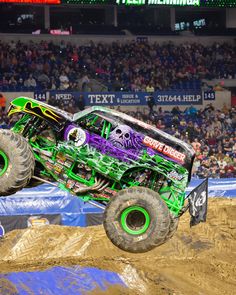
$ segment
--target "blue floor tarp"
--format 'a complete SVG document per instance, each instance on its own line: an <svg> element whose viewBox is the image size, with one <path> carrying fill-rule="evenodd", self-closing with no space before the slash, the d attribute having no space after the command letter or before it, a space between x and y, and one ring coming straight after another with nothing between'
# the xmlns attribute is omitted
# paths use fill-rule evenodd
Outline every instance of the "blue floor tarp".
<svg viewBox="0 0 236 295"><path fill-rule="evenodd" d="M98 269L90 267L80 267L56 267L43 271L10 273L6 274L0 274L0 287L0 294L29 295L80 295L89 293L93 291L99 293L108 290L112 286L117 286L125 288L127 287L121 278L117 273ZM15 292L11 293L7 293L10 289ZM3 280L5 284L1 284Z"/></svg>

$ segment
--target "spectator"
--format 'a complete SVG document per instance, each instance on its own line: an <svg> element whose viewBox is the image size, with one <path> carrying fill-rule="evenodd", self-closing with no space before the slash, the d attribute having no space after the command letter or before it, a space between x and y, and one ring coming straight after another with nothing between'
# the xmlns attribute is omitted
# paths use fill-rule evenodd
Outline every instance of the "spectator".
<svg viewBox="0 0 236 295"><path fill-rule="evenodd" d="M17 86L19 90L24 90L24 83L23 78L19 78L17 82Z"/></svg>
<svg viewBox="0 0 236 295"><path fill-rule="evenodd" d="M84 99L83 95L80 95L78 99L77 105L80 111L84 110L85 108Z"/></svg>
<svg viewBox="0 0 236 295"><path fill-rule="evenodd" d="M17 88L17 82L14 76L13 76L9 79L8 86L9 84L9 89L12 90L16 90Z"/></svg>
<svg viewBox="0 0 236 295"><path fill-rule="evenodd" d="M192 121L189 121L188 125L186 129L186 134L187 134L190 141L193 141L195 133L193 123Z"/></svg>
<svg viewBox="0 0 236 295"><path fill-rule="evenodd" d="M160 129L164 129L165 125L163 124L162 120L158 120L157 124L156 125L157 128Z"/></svg>
<svg viewBox="0 0 236 295"><path fill-rule="evenodd" d="M60 90L65 90L69 88L69 79L67 75L66 75L64 71L63 70L60 76L59 75L60 86Z"/></svg>
<svg viewBox="0 0 236 295"><path fill-rule="evenodd" d="M25 80L24 85L25 87L29 89L33 89L36 88L37 84L36 85L36 80L34 79L32 74L29 74L29 75L28 79Z"/></svg>
<svg viewBox="0 0 236 295"><path fill-rule="evenodd" d="M215 129L221 130L222 126L220 121L219 121L217 117L215 117L212 124L212 127Z"/></svg>
<svg viewBox="0 0 236 295"><path fill-rule="evenodd" d="M155 101L153 95L149 95L151 96L148 96L147 100L147 104L149 108L149 116L153 116L153 110L155 103Z"/></svg>
<svg viewBox="0 0 236 295"><path fill-rule="evenodd" d="M40 84L43 90L44 89L48 89L48 88L50 81L50 80L47 74L41 71L40 71L37 79Z"/></svg>
<svg viewBox="0 0 236 295"><path fill-rule="evenodd" d="M231 141L229 137L227 137L223 139L222 143L224 154L225 152L227 156L227 154L232 154L233 150L234 141L233 143L232 139Z"/></svg>
<svg viewBox="0 0 236 295"><path fill-rule="evenodd" d="M2 87L2 89L4 89L8 90L8 87L9 83L6 77L5 78L5 74L2 78L1 82L0 80L0 84Z"/></svg>
<svg viewBox="0 0 236 295"><path fill-rule="evenodd" d="M149 83L146 87L146 92L151 92L152 94L155 90L155 89L151 83Z"/></svg>
<svg viewBox="0 0 236 295"><path fill-rule="evenodd" d="M51 77L48 89L51 90L56 90L57 89L57 85L56 81L54 77Z"/></svg>
<svg viewBox="0 0 236 295"><path fill-rule="evenodd" d="M0 95L0 111L2 111L2 115L5 110L6 108L6 98L1 92Z"/></svg>
<svg viewBox="0 0 236 295"><path fill-rule="evenodd" d="M173 107L173 108L171 112L174 116L176 115L180 115L181 113L181 112L178 106L177 106Z"/></svg>
<svg viewBox="0 0 236 295"><path fill-rule="evenodd" d="M201 144L196 137L192 143L192 145L196 153L200 152L198 153L200 153L201 149Z"/></svg>
<svg viewBox="0 0 236 295"><path fill-rule="evenodd" d="M190 107L186 108L185 113L189 116L195 116L197 113L197 109L193 106L191 105Z"/></svg>
<svg viewBox="0 0 236 295"><path fill-rule="evenodd" d="M88 83L89 85L90 80L88 76L89 75L84 75L81 80L82 86L82 91L87 91Z"/></svg>

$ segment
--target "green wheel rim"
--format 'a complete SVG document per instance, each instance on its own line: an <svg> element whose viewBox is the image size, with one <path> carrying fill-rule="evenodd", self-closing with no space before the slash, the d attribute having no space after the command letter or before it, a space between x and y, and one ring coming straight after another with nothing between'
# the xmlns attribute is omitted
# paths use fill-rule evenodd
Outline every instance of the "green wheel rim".
<svg viewBox="0 0 236 295"><path fill-rule="evenodd" d="M2 151L0 149L0 178L5 173L8 167L9 162L8 159L7 155Z"/></svg>
<svg viewBox="0 0 236 295"><path fill-rule="evenodd" d="M148 212L143 207L137 206L132 206L127 208L122 212L121 217L120 219L123 230L129 234L134 235L139 235L144 234L147 230L150 224L150 216Z"/></svg>

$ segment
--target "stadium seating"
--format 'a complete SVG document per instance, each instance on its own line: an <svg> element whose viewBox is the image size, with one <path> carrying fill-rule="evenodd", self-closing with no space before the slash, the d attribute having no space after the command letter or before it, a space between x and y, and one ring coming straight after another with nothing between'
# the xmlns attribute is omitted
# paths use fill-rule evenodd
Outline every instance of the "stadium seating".
<svg viewBox="0 0 236 295"><path fill-rule="evenodd" d="M38 44L33 42L25 43L19 41L7 43L0 42L0 91L37 91L58 89L62 90L79 91L86 89L90 80L94 79L103 84L105 89L113 91L146 91L148 86L157 90L197 90L201 88L201 79L232 79L236 77L235 66L235 47L230 44L214 44L210 46L204 46L200 44L187 44L175 45L171 43L161 44L155 43L149 43L145 41L124 43L114 42L110 44L95 44L91 41L88 45L78 46L74 44L62 42L58 45L51 42L42 41ZM122 33L119 29L107 26L99 26L91 31L103 29L104 34L111 32ZM27 80L31 73L35 82L32 86ZM81 26L81 32L87 26Z"/></svg>

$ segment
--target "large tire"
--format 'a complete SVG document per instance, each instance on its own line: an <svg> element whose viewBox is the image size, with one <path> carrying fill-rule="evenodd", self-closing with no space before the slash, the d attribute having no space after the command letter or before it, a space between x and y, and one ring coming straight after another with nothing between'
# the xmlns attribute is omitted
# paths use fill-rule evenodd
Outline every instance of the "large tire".
<svg viewBox="0 0 236 295"><path fill-rule="evenodd" d="M171 239L177 230L179 222L179 217L176 217L174 214L170 213L170 224L168 233L162 243L163 244L167 242L167 241Z"/></svg>
<svg viewBox="0 0 236 295"><path fill-rule="evenodd" d="M29 182L34 173L34 169L35 161L31 147L28 143L25 138L20 135L13 132L9 130L0 130L0 196L5 196L13 194L18 191L25 187Z"/></svg>
<svg viewBox="0 0 236 295"><path fill-rule="evenodd" d="M170 220L170 224L169 231L166 237L166 241L172 238L175 233L176 232L178 227L179 219L178 217L174 216L174 214L170 214L171 218Z"/></svg>
<svg viewBox="0 0 236 295"><path fill-rule="evenodd" d="M115 245L121 249L129 252L138 253L146 252L162 244L169 232L170 222L170 215L169 210L164 201L160 198L159 194L147 188L141 187L132 187L134 188L125 189L117 193L116 197L110 201L106 208L104 218L104 227L107 235L114 245Z"/></svg>

